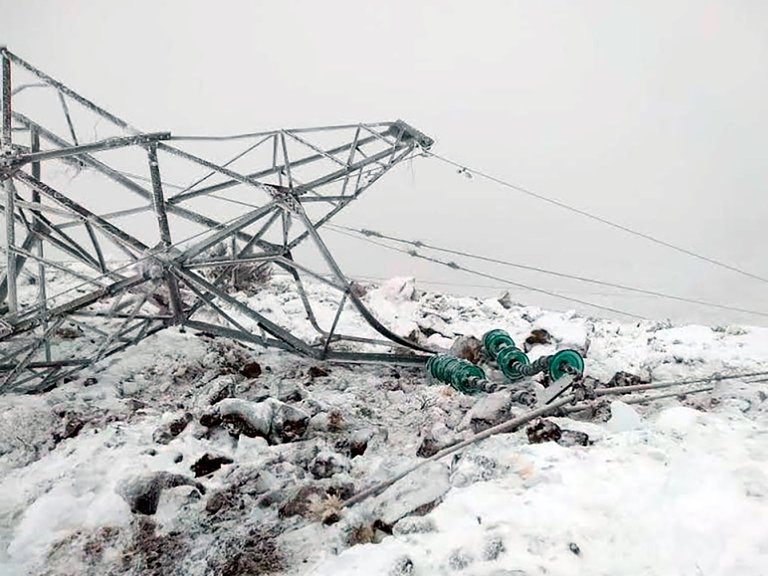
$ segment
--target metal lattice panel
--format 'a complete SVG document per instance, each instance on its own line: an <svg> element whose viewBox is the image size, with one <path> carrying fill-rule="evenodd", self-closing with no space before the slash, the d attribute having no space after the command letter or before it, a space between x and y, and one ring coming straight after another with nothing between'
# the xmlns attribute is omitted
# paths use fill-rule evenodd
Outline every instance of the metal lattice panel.
<svg viewBox="0 0 768 576"><path fill-rule="evenodd" d="M0 168L5 253L0 288L0 391L44 389L81 368L121 350L172 324L264 345L278 346L321 360L424 362L424 357L396 349L426 350L387 329L369 312L319 234L321 227L397 164L431 145L433 141L402 121L269 131L219 138L177 137L167 133L143 133L86 99L2 47L2 154ZM315 337L300 337L232 287L244 270L257 274L268 265L288 275L298 292ZM307 274L338 291L337 312L328 326L318 321L313 302L301 279ZM355 312L383 338L339 334L337 328L341 313ZM363 343L368 352L344 350L348 342ZM57 294L49 290L50 275L57 275Z"/></svg>

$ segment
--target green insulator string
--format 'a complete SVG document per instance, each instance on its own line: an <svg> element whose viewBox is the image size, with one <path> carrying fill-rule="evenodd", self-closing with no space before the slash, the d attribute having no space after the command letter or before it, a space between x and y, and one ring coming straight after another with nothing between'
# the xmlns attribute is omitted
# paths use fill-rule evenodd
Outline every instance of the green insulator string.
<svg viewBox="0 0 768 576"><path fill-rule="evenodd" d="M507 332L501 329L493 329L485 334L482 339L484 348L489 357L495 360L500 351L509 347L516 347L514 342Z"/></svg>
<svg viewBox="0 0 768 576"><path fill-rule="evenodd" d="M512 382L546 371L554 382L566 374L577 376L584 373L584 364L583 357L574 350L562 350L552 355L541 357L532 363L526 354L515 346L514 342L507 332L501 329L493 329L485 334L482 339L484 348L488 356L496 361L503 374Z"/></svg>
<svg viewBox="0 0 768 576"><path fill-rule="evenodd" d="M467 394L473 394L484 391L485 387L486 377L484 371L479 367L466 360L447 355L436 355L429 359L426 366L429 374L439 381L449 385L458 391Z"/></svg>
<svg viewBox="0 0 768 576"><path fill-rule="evenodd" d="M485 334L482 339L484 348L488 356L496 361L500 369L507 379L513 382L546 371L554 382L566 374L583 375L584 367L583 359L579 353L573 350L562 350L552 355L540 357L532 363L524 352L515 346L513 340L505 330L495 329ZM495 385L487 380L483 369L469 361L445 354L439 354L429 358L426 367L429 374L438 381L449 385L463 394L473 394L494 389Z"/></svg>

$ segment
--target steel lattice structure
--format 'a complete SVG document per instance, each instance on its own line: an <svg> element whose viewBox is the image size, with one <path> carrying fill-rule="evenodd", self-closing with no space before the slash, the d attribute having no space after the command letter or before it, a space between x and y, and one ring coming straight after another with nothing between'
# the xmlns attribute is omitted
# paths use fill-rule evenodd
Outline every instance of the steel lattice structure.
<svg viewBox="0 0 768 576"><path fill-rule="evenodd" d="M432 140L403 121L270 131L224 137L177 137L167 133L143 133L5 49L0 47L2 70L2 141L0 175L3 190L4 266L0 280L0 390L34 391L48 389L58 381L173 324L260 345L281 347L312 358L345 361L424 362L426 349L384 327L367 308L319 234L320 228L397 164L432 145ZM232 279L245 267L268 265L285 272L296 286L315 336L296 335L256 302L231 289ZM325 327L317 318L311 295L301 280L306 274L334 288L339 296L335 315ZM339 317L352 311L384 338L338 334ZM295 253L309 247L322 265L301 263ZM51 294L50 275L65 279L66 290ZM192 184L170 188L171 178ZM362 343L363 351L350 350L348 342Z"/></svg>

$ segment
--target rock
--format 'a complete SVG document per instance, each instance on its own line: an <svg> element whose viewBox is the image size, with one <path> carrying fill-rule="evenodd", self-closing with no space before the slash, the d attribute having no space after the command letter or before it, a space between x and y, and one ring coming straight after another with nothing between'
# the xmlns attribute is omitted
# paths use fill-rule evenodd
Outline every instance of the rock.
<svg viewBox="0 0 768 576"><path fill-rule="evenodd" d="M492 479L498 475L499 471L498 462L494 459L487 456L481 453L469 453L459 458L457 463L453 461L450 479L451 484L456 487L464 487L480 481L487 481Z"/></svg>
<svg viewBox="0 0 768 576"><path fill-rule="evenodd" d="M524 342L524 351L529 352L534 346L550 344L552 341L552 336L547 330L541 329L533 329Z"/></svg>
<svg viewBox="0 0 768 576"><path fill-rule="evenodd" d="M55 431L53 434L53 439L56 444L66 439L75 438L81 431L84 427L86 422L83 419L81 415L69 412L65 412L62 416L64 419L64 424L62 432Z"/></svg>
<svg viewBox="0 0 768 576"><path fill-rule="evenodd" d="M279 385L278 388L277 399L283 402L300 402L306 395L302 388L296 384L290 384L288 385Z"/></svg>
<svg viewBox="0 0 768 576"><path fill-rule="evenodd" d="M352 546L360 544L366 544L374 542L375 538L375 531L372 525L365 523L357 523L344 527L344 540L348 546Z"/></svg>
<svg viewBox="0 0 768 576"><path fill-rule="evenodd" d="M196 400L196 404L200 409L204 409L217 403L225 399L233 396L235 387L235 380L232 376L224 375L216 378L209 382L197 396Z"/></svg>
<svg viewBox="0 0 768 576"><path fill-rule="evenodd" d="M350 468L350 463L345 457L339 454L328 451L322 451L312 461L309 466L309 470L314 477L318 479L329 478L337 474L347 472Z"/></svg>
<svg viewBox="0 0 768 576"><path fill-rule="evenodd" d="M235 435L244 435L250 437L268 437L270 432L274 413L274 405L268 402L254 403L240 399L226 398L215 405L213 409L202 415L200 419L201 424L209 428L223 425L227 425L231 432Z"/></svg>
<svg viewBox="0 0 768 576"><path fill-rule="evenodd" d="M447 427L444 422L437 421L430 428L423 432L422 441L417 451L416 455L423 458L427 458L432 456L441 450L458 442L461 439Z"/></svg>
<svg viewBox="0 0 768 576"><path fill-rule="evenodd" d="M252 508L254 500L258 495L264 495L256 501L256 506L265 507L273 505L283 499L285 493L274 489L278 483L272 474L265 470L245 467L238 467L229 473L225 478L227 485L211 493L206 504L206 511L210 514L230 511L237 517L241 516L244 510Z"/></svg>
<svg viewBox="0 0 768 576"><path fill-rule="evenodd" d="M622 371L618 371L605 385L605 387L622 387L650 383L650 379L637 375Z"/></svg>
<svg viewBox="0 0 768 576"><path fill-rule="evenodd" d="M455 340L450 350L450 354L456 357L464 359L474 364L478 364L483 358L483 349L481 341L477 338L473 336L461 336Z"/></svg>
<svg viewBox="0 0 768 576"><path fill-rule="evenodd" d="M572 542L570 542L568 546L569 546L569 550L574 554L578 556L581 556L581 552L580 548L576 543Z"/></svg>
<svg viewBox="0 0 768 576"><path fill-rule="evenodd" d="M364 454L370 441L374 434L373 430L367 429L355 431L349 438L349 449L350 457L353 458Z"/></svg>
<svg viewBox="0 0 768 576"><path fill-rule="evenodd" d="M293 495L279 508L278 513L281 518L296 516L309 517L311 515L313 504L325 497L326 493L322 486L318 484L306 484L295 491Z"/></svg>
<svg viewBox="0 0 768 576"><path fill-rule="evenodd" d="M308 375L311 380L315 379L329 376L330 372L328 369L316 365L312 366L308 369Z"/></svg>
<svg viewBox="0 0 768 576"><path fill-rule="evenodd" d="M163 490L181 486L192 486L201 494L205 494L205 488L202 484L182 475L161 471L135 476L124 481L119 486L117 492L128 504L132 512L147 515L153 515L157 510L161 493Z"/></svg>
<svg viewBox="0 0 768 576"><path fill-rule="evenodd" d="M184 414L177 415L160 426L153 432L153 441L158 444L167 445L184 430L192 419L192 415L189 413L182 413Z"/></svg>
<svg viewBox="0 0 768 576"><path fill-rule="evenodd" d="M224 490L220 490L211 494L206 502L205 509L209 514L215 514L221 510L230 507L231 503L230 495L229 491Z"/></svg>
<svg viewBox="0 0 768 576"><path fill-rule="evenodd" d="M240 369L240 374L248 379L255 379L261 375L262 371L261 365L255 361L251 361L243 365Z"/></svg>
<svg viewBox="0 0 768 576"><path fill-rule="evenodd" d="M54 332L54 338L58 338L64 340L72 340L80 338L83 334L83 330L79 327L75 325L63 325Z"/></svg>
<svg viewBox="0 0 768 576"><path fill-rule="evenodd" d="M345 426L345 422L342 413L338 410L335 409L327 412L321 412L312 416L308 426L309 430L324 432L340 432Z"/></svg>
<svg viewBox="0 0 768 576"><path fill-rule="evenodd" d="M566 447L577 446L587 446L591 443L588 434L580 431L561 429L561 435L557 442L559 444Z"/></svg>
<svg viewBox="0 0 768 576"><path fill-rule="evenodd" d="M244 435L250 437L262 437L267 439L270 444L293 441L303 436L307 429L309 422L309 415L303 411L272 398L256 403L234 398L227 398L217 404L200 418L201 424L209 428L224 425L228 427L233 435Z"/></svg>
<svg viewBox="0 0 768 576"><path fill-rule="evenodd" d="M406 516L397 522L393 527L393 534L399 536L403 535L428 533L435 532L437 529L434 520L428 516Z"/></svg>
<svg viewBox="0 0 768 576"><path fill-rule="evenodd" d="M374 500L378 517L384 525L392 526L403 517L418 513L425 514L441 501L443 496L450 487L447 467L443 464L438 462L431 462L398 481Z"/></svg>
<svg viewBox="0 0 768 576"><path fill-rule="evenodd" d="M396 559L392 567L388 572L388 576L412 576L415 574L415 570L413 562L408 556L402 556Z"/></svg>
<svg viewBox="0 0 768 576"><path fill-rule="evenodd" d="M240 576L278 574L283 574L288 566L285 555L278 545L272 533L261 526L246 525L232 528L222 532L205 552L204 564L207 569L203 572L207 575L224 576ZM190 574L192 571L188 570L172 572L176 574ZM170 571L160 573L171 575Z"/></svg>
<svg viewBox="0 0 768 576"><path fill-rule="evenodd" d="M281 402L276 404L270 437L271 443L284 442L291 442L300 438L306 433L310 418L308 414L299 409Z"/></svg>
<svg viewBox="0 0 768 576"><path fill-rule="evenodd" d="M492 561L497 560L500 555L505 551L505 546L501 537L497 535L491 535L485 542L483 546L482 556L484 561Z"/></svg>
<svg viewBox="0 0 768 576"><path fill-rule="evenodd" d="M285 500L286 495L284 490L272 490L262 495L257 501L257 505L261 508L267 508L275 505Z"/></svg>
<svg viewBox="0 0 768 576"><path fill-rule="evenodd" d="M467 550L461 548L452 549L448 559L448 565L453 570L463 570L468 567L470 563L474 560Z"/></svg>
<svg viewBox="0 0 768 576"><path fill-rule="evenodd" d="M505 309L510 309L515 306L515 302L512 299L511 294L507 291L500 296L497 300L501 306Z"/></svg>
<svg viewBox="0 0 768 576"><path fill-rule="evenodd" d="M475 434L498 424L509 418L510 414L509 410L511 403L511 393L508 389L483 396L477 401L464 419ZM462 428L467 427L463 423Z"/></svg>
<svg viewBox="0 0 768 576"><path fill-rule="evenodd" d="M92 376L91 377L87 377L83 382L83 386L85 387L89 387L94 385L98 383L98 379Z"/></svg>
<svg viewBox="0 0 768 576"><path fill-rule="evenodd" d="M526 431L529 443L534 444L552 441L558 441L561 437L562 433L560 427L552 421L544 418L539 418L527 427Z"/></svg>
<svg viewBox="0 0 768 576"><path fill-rule="evenodd" d="M196 477L205 476L214 472L220 469L222 465L230 464L234 463L232 459L226 456L218 455L213 455L206 453L196 461L190 468L194 473Z"/></svg>

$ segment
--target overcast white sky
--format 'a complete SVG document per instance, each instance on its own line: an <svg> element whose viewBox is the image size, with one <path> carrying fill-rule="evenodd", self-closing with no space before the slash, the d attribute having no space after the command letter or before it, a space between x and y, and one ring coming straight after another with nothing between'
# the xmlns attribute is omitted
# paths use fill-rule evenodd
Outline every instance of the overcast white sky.
<svg viewBox="0 0 768 576"><path fill-rule="evenodd" d="M203 134L402 118L436 139L435 151L565 202L767 277L766 240L768 161L768 3L757 1L418 1L283 1L279 2L0 0L0 43L141 129ZM435 160L418 160L383 179L337 221L566 272L768 311L768 285L698 262L492 184L464 178ZM649 298L605 296L605 289L502 269L483 268L492 273L655 317L672 316L679 320L767 324L766 318L703 310ZM350 275L379 276L411 274L424 281L495 284L399 256L328 233L324 233ZM569 304L514 290L517 300L563 308ZM471 287L449 286L454 291L477 292Z"/></svg>

